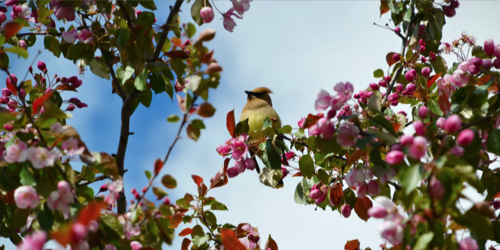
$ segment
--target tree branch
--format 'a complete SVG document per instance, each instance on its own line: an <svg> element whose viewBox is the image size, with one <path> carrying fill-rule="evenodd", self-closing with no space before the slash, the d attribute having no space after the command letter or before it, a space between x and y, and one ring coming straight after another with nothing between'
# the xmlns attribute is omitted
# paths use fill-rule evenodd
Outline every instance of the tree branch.
<svg viewBox="0 0 500 250"><path fill-rule="evenodd" d="M162 34L156 46L153 59L152 59L148 62L154 62L158 60L160 53L167 38L170 30L170 24L172 21L174 14L175 14L179 11L182 4L184 0L177 0L170 12L165 24L161 27L162 29Z"/></svg>
<svg viewBox="0 0 500 250"><path fill-rule="evenodd" d="M123 5L123 0L117 0L117 2L124 15L125 18L128 24L128 26L133 27L133 23L132 20L129 15L127 11L126 10L124 3Z"/></svg>
<svg viewBox="0 0 500 250"><path fill-rule="evenodd" d="M110 71L112 78L112 83L115 87L117 90L119 95L122 99L123 102L125 102L127 97L120 84L120 82L117 78L115 72L113 68L113 63L109 60L105 60L105 62L110 70ZM102 48L101 49L102 51Z"/></svg>
<svg viewBox="0 0 500 250"><path fill-rule="evenodd" d="M76 187L82 186L86 186L96 182L108 179L110 180L114 180L115 179L111 176L106 175L102 175L102 176L95 177L94 181L89 181L78 183L75 184ZM125 169L124 172L127 172L128 170L129 169Z"/></svg>
<svg viewBox="0 0 500 250"><path fill-rule="evenodd" d="M402 41L402 44L400 52L401 55L404 56L407 45L407 42L410 35L409 32L412 26L412 21L413 23L415 14L414 12L414 6L412 2L411 6L412 10L410 21L406 30L405 35ZM388 100L388 96L389 96L397 80L397 79L401 74L404 67L404 64L402 63L395 73L387 89L383 102L384 103Z"/></svg>

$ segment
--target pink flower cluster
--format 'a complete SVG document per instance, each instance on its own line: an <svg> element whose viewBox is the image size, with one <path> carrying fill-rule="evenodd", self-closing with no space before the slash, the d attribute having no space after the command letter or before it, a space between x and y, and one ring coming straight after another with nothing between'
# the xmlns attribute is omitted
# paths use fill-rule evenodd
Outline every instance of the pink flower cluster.
<svg viewBox="0 0 500 250"><path fill-rule="evenodd" d="M47 200L47 204L51 210L56 210L60 211L67 219L69 216L69 204L74 203L74 195L68 182L64 181L60 181L57 186L57 190L53 191L52 191Z"/></svg>
<svg viewBox="0 0 500 250"><path fill-rule="evenodd" d="M115 202L119 197L120 192L124 191L123 190L123 180L118 179L114 181L106 183L107 190L109 191L108 197L107 195L104 200L104 201L110 205L113 205Z"/></svg>
<svg viewBox="0 0 500 250"><path fill-rule="evenodd" d="M237 137L227 140L225 144L216 147L216 151L222 156L226 156L231 155L235 162L235 166L228 168L227 173L229 178L233 178L246 171L247 169L251 171L255 169L255 164L254 159L250 158L246 158L249 149L246 141L250 136L243 134Z"/></svg>
<svg viewBox="0 0 500 250"><path fill-rule="evenodd" d="M25 142L19 141L7 147L6 152L4 159L9 163L24 162L27 160L31 162L34 168L39 169L54 165L55 161L62 156L61 152L55 147L49 151L46 147L35 147L33 146L28 148Z"/></svg>
<svg viewBox="0 0 500 250"><path fill-rule="evenodd" d="M310 198L314 199L317 204L321 204L326 198L327 194L328 186L324 185L321 183L318 183L314 184L310 191Z"/></svg>
<svg viewBox="0 0 500 250"><path fill-rule="evenodd" d="M54 12L54 14L58 20L66 19L68 21L74 21L75 19L75 8L72 2L71 1L65 2L62 0L51 0L50 4Z"/></svg>
<svg viewBox="0 0 500 250"><path fill-rule="evenodd" d="M363 168L353 168L346 174L345 179L346 183L351 187L355 187L357 195L361 198L365 197L367 193L372 196L376 196L380 192L381 188L378 182L372 178L374 177L371 169ZM389 174L384 175L384 185L386 180L391 180L394 176L388 173ZM368 179L368 183L366 182Z"/></svg>
<svg viewBox="0 0 500 250"><path fill-rule="evenodd" d="M40 200L38 195L35 189L31 186L20 186L15 190L14 195L14 199L17 207L24 209L30 208L31 209L35 208L39 204Z"/></svg>
<svg viewBox="0 0 500 250"><path fill-rule="evenodd" d="M71 30L62 32L62 37L66 43L73 44L76 40L77 39L82 43L87 44L91 42L93 38L93 34L92 31L88 30L82 30L78 32L76 28Z"/></svg>
<svg viewBox="0 0 500 250"><path fill-rule="evenodd" d="M232 3L233 3L233 7L228 10L223 16L224 20L223 21L224 28L230 32L233 32L234 28L236 25L236 23L232 17L235 17L242 20L244 12L248 11L250 7L250 2L253 0L233 0Z"/></svg>
<svg viewBox="0 0 500 250"><path fill-rule="evenodd" d="M404 211L397 208L393 201L384 196L380 196L373 199L378 203L383 206L379 207L373 207L368 210L368 215L375 218L384 219L384 221L379 230L381 234L381 237L388 241L390 243L394 245L400 244L403 239L404 233L403 233L405 225L403 224L404 216Z"/></svg>
<svg viewBox="0 0 500 250"><path fill-rule="evenodd" d="M353 92L353 85L349 82L344 83L340 82L334 86L334 90L338 91L336 96L331 96L326 90L322 90L317 94L317 98L315 102L315 109L318 111L324 111L331 107L331 110L327 114L327 118L331 119L331 118L335 117L337 111L341 109L347 101L351 99Z"/></svg>
<svg viewBox="0 0 500 250"><path fill-rule="evenodd" d="M29 235L25 236L23 242L19 245L17 246L19 250L42 250L46 240L47 240L47 236L45 232L43 231L36 231L33 235Z"/></svg>

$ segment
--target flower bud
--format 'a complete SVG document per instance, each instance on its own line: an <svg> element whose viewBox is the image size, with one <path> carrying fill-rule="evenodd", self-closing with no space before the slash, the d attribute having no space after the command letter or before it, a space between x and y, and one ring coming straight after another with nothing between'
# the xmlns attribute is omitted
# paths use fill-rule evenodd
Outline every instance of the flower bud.
<svg viewBox="0 0 500 250"><path fill-rule="evenodd" d="M480 73L480 67L477 66L473 64L470 64L468 67L468 71L473 75L475 75L479 73Z"/></svg>
<svg viewBox="0 0 500 250"><path fill-rule="evenodd" d="M1 97L0 99L0 103L3 104L7 104L9 102L9 98L7 97Z"/></svg>
<svg viewBox="0 0 500 250"><path fill-rule="evenodd" d="M108 187L107 184L103 184L100 188L99 192L104 192L108 191Z"/></svg>
<svg viewBox="0 0 500 250"><path fill-rule="evenodd" d="M380 185L374 180L371 180L368 184L368 194L372 196L374 196L378 195L381 189Z"/></svg>
<svg viewBox="0 0 500 250"><path fill-rule="evenodd" d="M403 149L404 148L400 145L402 144L393 144L391 147L391 151L402 151Z"/></svg>
<svg viewBox="0 0 500 250"><path fill-rule="evenodd" d="M420 46L419 49L419 51L423 53L425 50L425 46Z"/></svg>
<svg viewBox="0 0 500 250"><path fill-rule="evenodd" d="M426 130L425 125L420 121L414 121L413 124L417 135L425 136Z"/></svg>
<svg viewBox="0 0 500 250"><path fill-rule="evenodd" d="M456 11L455 8L454 8L450 6L443 6L442 8L444 13L446 16L451 18L452 17L456 15Z"/></svg>
<svg viewBox="0 0 500 250"><path fill-rule="evenodd" d="M390 82L392 79L390 75L386 76L385 75L384 79L386 82Z"/></svg>
<svg viewBox="0 0 500 250"><path fill-rule="evenodd" d="M357 188L356 193L359 198L363 198L365 197L368 190L368 185L365 184Z"/></svg>
<svg viewBox="0 0 500 250"><path fill-rule="evenodd" d="M480 67L482 64L482 59L477 57L473 58L469 61L472 63L472 64L478 67Z"/></svg>
<svg viewBox="0 0 500 250"><path fill-rule="evenodd" d="M412 144L413 142L414 137L411 135L402 135L400 138L400 142L402 146L407 146Z"/></svg>
<svg viewBox="0 0 500 250"><path fill-rule="evenodd" d="M32 66L29 66L29 71L32 75L33 74L33 70Z"/></svg>
<svg viewBox="0 0 500 250"><path fill-rule="evenodd" d="M419 109L418 113L420 118L423 119L427 118L429 113L429 109L425 106L421 106Z"/></svg>
<svg viewBox="0 0 500 250"><path fill-rule="evenodd" d="M71 104L70 103L67 107L66 111L72 111L76 108L75 105Z"/></svg>
<svg viewBox="0 0 500 250"><path fill-rule="evenodd" d="M471 129L467 129L465 130L464 130L458 135L457 140L458 144L462 146L466 146L470 144L474 139L474 133Z"/></svg>
<svg viewBox="0 0 500 250"><path fill-rule="evenodd" d="M24 49L26 50L28 47L27 42L26 44L25 40L19 40L19 46Z"/></svg>
<svg viewBox="0 0 500 250"><path fill-rule="evenodd" d="M232 167L227 169L227 174L229 178L233 178L239 175L238 169L236 167Z"/></svg>
<svg viewBox="0 0 500 250"><path fill-rule="evenodd" d="M395 86L396 91L399 93L400 93L404 90L404 86L400 83L396 83Z"/></svg>
<svg viewBox="0 0 500 250"><path fill-rule="evenodd" d="M87 230L92 233L97 232L97 231L99 228L99 224L96 220L92 220L88 223L87 228Z"/></svg>
<svg viewBox="0 0 500 250"><path fill-rule="evenodd" d="M492 64L494 68L495 67L496 69L500 69L500 58L498 58L494 60Z"/></svg>
<svg viewBox="0 0 500 250"><path fill-rule="evenodd" d="M350 204L344 204L343 206L342 204L341 211L342 215L346 218L349 218L351 214L351 209L349 205Z"/></svg>
<svg viewBox="0 0 500 250"><path fill-rule="evenodd" d="M393 60L397 62L400 60L400 55L398 54L394 54L392 57Z"/></svg>
<svg viewBox="0 0 500 250"><path fill-rule="evenodd" d="M378 83L379 86L382 87L387 87L387 81L385 80L380 80Z"/></svg>
<svg viewBox="0 0 500 250"><path fill-rule="evenodd" d="M492 64L491 60L487 59L483 59L485 60L482 60L482 66L486 71L490 70L493 65Z"/></svg>
<svg viewBox="0 0 500 250"><path fill-rule="evenodd" d="M436 199L442 199L444 195L445 191L445 189L441 183L436 179L432 179L429 186L431 192L431 196Z"/></svg>
<svg viewBox="0 0 500 250"><path fill-rule="evenodd" d="M422 76L427 78L428 77L430 76L431 71L429 67L424 67L421 71Z"/></svg>
<svg viewBox="0 0 500 250"><path fill-rule="evenodd" d="M7 17L4 12L0 12L0 25L7 20Z"/></svg>
<svg viewBox="0 0 500 250"><path fill-rule="evenodd" d="M407 84L406 89L407 91L413 93L416 89L416 85L412 83L408 83L410 84Z"/></svg>
<svg viewBox="0 0 500 250"><path fill-rule="evenodd" d="M19 97L22 99L24 99L26 95L26 93L24 89L21 89L19 92Z"/></svg>
<svg viewBox="0 0 500 250"><path fill-rule="evenodd" d="M394 100L396 101L391 101L391 105L393 106L397 106L399 102L397 101L399 100Z"/></svg>
<svg viewBox="0 0 500 250"><path fill-rule="evenodd" d="M254 159L250 158L246 158L248 159L245 159L246 168L249 170L251 170L251 171L255 169L255 163Z"/></svg>
<svg viewBox="0 0 500 250"><path fill-rule="evenodd" d="M138 200L139 200L141 196L140 195L139 193L135 193L134 196L135 199Z"/></svg>
<svg viewBox="0 0 500 250"><path fill-rule="evenodd" d="M13 124L9 123L7 123L3 125L3 128L8 131L12 131L13 129Z"/></svg>
<svg viewBox="0 0 500 250"><path fill-rule="evenodd" d="M282 179L283 179L287 176L288 172L288 170L286 168L282 166L281 168L282 172Z"/></svg>
<svg viewBox="0 0 500 250"><path fill-rule="evenodd" d="M442 129L444 129L444 124L445 126L446 119L442 117L440 117L436 122L436 126Z"/></svg>
<svg viewBox="0 0 500 250"><path fill-rule="evenodd" d="M214 15L215 16L212 8L208 6L201 8L200 13L201 18L203 19L204 23L209 23L214 19Z"/></svg>
<svg viewBox="0 0 500 250"><path fill-rule="evenodd" d="M402 111L398 111L398 114L403 114L406 118L407 114L406 112L401 110Z"/></svg>
<svg viewBox="0 0 500 250"><path fill-rule="evenodd" d="M405 79L409 82L411 82L415 80L415 75L413 74L409 71L405 74Z"/></svg>
<svg viewBox="0 0 500 250"><path fill-rule="evenodd" d="M401 163L404 161L404 157L405 157L404 153L400 151L389 151L391 152L387 153L385 161L389 164L392 165L396 165Z"/></svg>
<svg viewBox="0 0 500 250"><path fill-rule="evenodd" d="M392 102L393 101L397 101L399 99L399 95L397 93L393 93L388 96L388 100Z"/></svg>
<svg viewBox="0 0 500 250"><path fill-rule="evenodd" d="M494 47L494 51L493 53L497 59L500 59L500 44L498 44Z"/></svg>
<svg viewBox="0 0 500 250"><path fill-rule="evenodd" d="M4 97L8 97L12 95L12 93L9 89L5 88L2 89L2 94Z"/></svg>
<svg viewBox="0 0 500 250"><path fill-rule="evenodd" d="M397 34L399 34L401 30L399 27L395 27L394 32Z"/></svg>
<svg viewBox="0 0 500 250"><path fill-rule="evenodd" d="M490 204L492 205L495 210L499 210L500 208L500 200L496 199L497 200L493 200Z"/></svg>
<svg viewBox="0 0 500 250"><path fill-rule="evenodd" d="M45 71L46 69L46 64L44 62L40 61L38 61L37 66L40 71Z"/></svg>
<svg viewBox="0 0 500 250"><path fill-rule="evenodd" d="M132 194L136 194L137 192L136 188L132 188L131 191Z"/></svg>
<svg viewBox="0 0 500 250"><path fill-rule="evenodd" d="M383 207L371 207L368 211L368 215L372 217L380 219L386 217L388 214L387 209L386 209Z"/></svg>
<svg viewBox="0 0 500 250"><path fill-rule="evenodd" d="M375 83L370 83L369 85L371 89L375 91L379 89L379 86Z"/></svg>
<svg viewBox="0 0 500 250"><path fill-rule="evenodd" d="M330 109L327 114L327 119L332 119L336 116L337 110L333 109Z"/></svg>
<svg viewBox="0 0 500 250"><path fill-rule="evenodd" d="M170 205L171 201L169 197L164 197L163 202L164 205Z"/></svg>
<svg viewBox="0 0 500 250"><path fill-rule="evenodd" d="M79 242L85 238L87 234L87 230L85 226L83 224L79 223L75 223L72 227L72 238L73 242Z"/></svg>
<svg viewBox="0 0 500 250"><path fill-rule="evenodd" d="M458 115L454 114L447 118L444 124L444 129L448 134L452 134L458 131L462 125L462 121L460 117Z"/></svg>
<svg viewBox="0 0 500 250"><path fill-rule="evenodd" d="M491 57L494 53L495 45L494 46L494 41L491 39L489 39L484 42L484 50L487 55Z"/></svg>

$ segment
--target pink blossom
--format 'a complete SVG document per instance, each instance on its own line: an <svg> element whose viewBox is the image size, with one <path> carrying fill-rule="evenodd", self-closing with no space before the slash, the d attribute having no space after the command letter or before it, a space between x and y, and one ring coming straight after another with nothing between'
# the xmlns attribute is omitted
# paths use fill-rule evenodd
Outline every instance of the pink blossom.
<svg viewBox="0 0 500 250"><path fill-rule="evenodd" d="M351 214L351 206L350 208L349 204L344 204L343 206L342 204L341 211L342 215L346 218L349 218Z"/></svg>
<svg viewBox="0 0 500 250"><path fill-rule="evenodd" d="M31 147L26 150L26 152L25 157L31 162L34 168L39 169L54 165L55 161L61 157L63 157L61 153L58 149L54 147L51 151L44 147Z"/></svg>
<svg viewBox="0 0 500 250"><path fill-rule="evenodd" d="M428 108L425 106L421 106L419 109L418 113L420 118L423 119L427 118L427 117L429 113L429 108Z"/></svg>
<svg viewBox="0 0 500 250"><path fill-rule="evenodd" d="M396 165L401 163L404 161L404 157L405 157L404 153L400 151L389 151L391 152L387 153L385 160L388 164L392 165Z"/></svg>
<svg viewBox="0 0 500 250"><path fill-rule="evenodd" d="M420 136L416 136L418 137L415 137L412 144L410 145L409 150L409 156L415 159L419 159L425 156L428 147L427 142L427 141L424 137Z"/></svg>
<svg viewBox="0 0 500 250"><path fill-rule="evenodd" d="M225 145L220 145L216 147L216 151L220 154L218 155L224 156L228 155L231 151L231 146L227 144L223 144Z"/></svg>
<svg viewBox="0 0 500 250"><path fill-rule="evenodd" d="M454 114L447 118L444 124L444 129L447 133L452 134L458 131L462 125L462 121L460 117L458 115Z"/></svg>
<svg viewBox="0 0 500 250"><path fill-rule="evenodd" d="M359 169L353 168L346 174L345 179L347 183L350 187L360 187L365 185L366 176L367 174L365 169Z"/></svg>
<svg viewBox="0 0 500 250"><path fill-rule="evenodd" d="M201 8L200 13L201 18L203 19L204 23L209 23L214 19L214 15L215 16L212 8L208 6Z"/></svg>
<svg viewBox="0 0 500 250"><path fill-rule="evenodd" d="M399 221L394 221L386 220L379 229L381 233L381 237L388 241L390 243L394 245L397 245L401 243L403 239L404 234L403 231L404 230L402 226Z"/></svg>
<svg viewBox="0 0 500 250"><path fill-rule="evenodd" d="M341 98L342 97L345 103L347 101L352 98L353 91L353 86L350 82L342 83L344 82L339 82L335 85L334 90L337 91Z"/></svg>
<svg viewBox="0 0 500 250"><path fill-rule="evenodd" d="M310 136L314 136L319 135L327 140L329 140L332 138L335 131L334 125L331 122L331 121L324 117L318 120L316 124L310 127L308 131Z"/></svg>
<svg viewBox="0 0 500 250"><path fill-rule="evenodd" d="M225 14L223 14L224 19L223 20L223 24L225 29L230 32L233 32L234 28L236 25L236 23L232 17L233 16L239 19L241 19L244 17L237 15L239 14L234 13L234 8L230 8Z"/></svg>
<svg viewBox="0 0 500 250"><path fill-rule="evenodd" d="M61 147L66 155L71 156L75 156L79 155L83 153L85 148L82 146L80 147L78 146L79 142L78 140L72 137L62 143Z"/></svg>
<svg viewBox="0 0 500 250"><path fill-rule="evenodd" d="M471 129L467 129L465 130L464 130L458 135L457 140L458 144L462 146L466 146L470 144L474 139L474 133Z"/></svg>
<svg viewBox="0 0 500 250"><path fill-rule="evenodd" d="M458 157L462 157L465 152L465 149L459 146L457 146L453 148L452 151L453 154Z"/></svg>
<svg viewBox="0 0 500 250"><path fill-rule="evenodd" d="M387 209L383 207L378 207L378 206L376 207L371 207L368 211L368 215L371 217L378 218L380 219L386 217L388 215L388 211Z"/></svg>
<svg viewBox="0 0 500 250"><path fill-rule="evenodd" d="M78 33L77 37L81 43L87 44L91 42L93 38L93 35L91 31L87 30L82 30Z"/></svg>
<svg viewBox="0 0 500 250"><path fill-rule="evenodd" d="M105 250L117 250L116 246L115 246L112 244L108 244L102 249Z"/></svg>
<svg viewBox="0 0 500 250"><path fill-rule="evenodd" d="M356 193L359 198L363 198L365 197L367 192L368 192L368 186L365 182L364 184L356 189Z"/></svg>
<svg viewBox="0 0 500 250"><path fill-rule="evenodd" d="M249 158L245 159L245 164L247 169L253 171L255 168L255 160L252 158Z"/></svg>
<svg viewBox="0 0 500 250"><path fill-rule="evenodd" d="M315 104L315 110L318 111L322 111L326 110L330 106L330 102L332 98L328 92L322 89L321 90L317 95L318 98L316 99Z"/></svg>
<svg viewBox="0 0 500 250"><path fill-rule="evenodd" d="M367 191L369 195L374 196L378 195L381 189L380 185L375 180L371 180L368 184L368 189Z"/></svg>
<svg viewBox="0 0 500 250"><path fill-rule="evenodd" d="M453 74L453 81L457 87L462 87L466 86L469 80L469 77L465 75L464 71L460 70L457 69Z"/></svg>
<svg viewBox="0 0 500 250"><path fill-rule="evenodd" d="M430 183L429 187L430 189L430 193L433 198L438 199L438 200L443 198L445 193L445 189L441 183L437 179L433 178Z"/></svg>
<svg viewBox="0 0 500 250"><path fill-rule="evenodd" d="M440 117L436 122L436 126L442 129L444 129L444 124L445 126L446 119L442 117Z"/></svg>
<svg viewBox="0 0 500 250"><path fill-rule="evenodd" d="M35 189L31 186L20 186L15 190L14 195L14 199L17 207L24 209L28 208L32 209L38 206L40 200L38 195Z"/></svg>
<svg viewBox="0 0 500 250"><path fill-rule="evenodd" d="M26 235L24 238L23 242L19 245L17 246L19 250L42 250L44 245L47 238L45 231L37 231L30 235Z"/></svg>
<svg viewBox="0 0 500 250"><path fill-rule="evenodd" d="M235 167L238 171L239 174L244 173L247 168L245 161L243 158L240 158L240 159L236 161L235 166Z"/></svg>
<svg viewBox="0 0 500 250"><path fill-rule="evenodd" d="M288 170L286 168L282 166L281 168L282 172L282 179L283 179L287 176L288 172Z"/></svg>
<svg viewBox="0 0 500 250"><path fill-rule="evenodd" d="M118 179L110 183L108 181L107 185L109 193L104 200L104 201L110 205L114 204L114 203L119 196L119 193L123 191L123 180L119 179Z"/></svg>
<svg viewBox="0 0 500 250"><path fill-rule="evenodd" d="M250 2L253 0L232 0L233 6L236 11L239 15L243 15L244 13L244 12L248 11L250 7Z"/></svg>
<svg viewBox="0 0 500 250"><path fill-rule="evenodd" d="M68 21L74 21L75 19L75 9L73 5L71 4L65 5L67 4L60 4L62 5L58 5L53 9L55 15L58 20L65 19Z"/></svg>
<svg viewBox="0 0 500 250"><path fill-rule="evenodd" d="M468 237L459 242L459 250L475 250L479 249L479 246L477 244L476 240L470 237Z"/></svg>
<svg viewBox="0 0 500 250"><path fill-rule="evenodd" d="M137 241L133 241L130 244L130 248L131 246L132 250L138 250L142 248L143 247L141 243Z"/></svg>
<svg viewBox="0 0 500 250"><path fill-rule="evenodd" d="M71 44L75 43L77 36L77 30L75 29L73 29L69 31L63 31L62 35L61 35L65 42Z"/></svg>
<svg viewBox="0 0 500 250"><path fill-rule="evenodd" d="M9 163L22 162L26 161L25 152L28 146L22 141L17 141L17 143L15 143L7 147L6 151L6 155L4 156L4 160Z"/></svg>
<svg viewBox="0 0 500 250"><path fill-rule="evenodd" d="M424 124L420 121L414 121L413 124L417 135L419 135L424 136L426 132L426 129Z"/></svg>
<svg viewBox="0 0 500 250"><path fill-rule="evenodd" d="M345 147L353 147L356 143L360 132L358 128L354 125L348 122L344 122L339 126L337 138L336 142Z"/></svg>
<svg viewBox="0 0 500 250"><path fill-rule="evenodd" d="M313 200L314 199L317 204L321 204L326 198L326 187L320 183L315 183L311 189L310 196Z"/></svg>
<svg viewBox="0 0 500 250"><path fill-rule="evenodd" d="M239 160L246 155L248 151L248 147L244 141L237 140L233 140L231 147L232 151L232 155L233 159L238 160Z"/></svg>
<svg viewBox="0 0 500 250"><path fill-rule="evenodd" d="M395 177L396 177L397 174L395 170L391 168L389 172L384 174L380 177L380 181L382 185L385 185L386 182L391 180Z"/></svg>
<svg viewBox="0 0 500 250"><path fill-rule="evenodd" d="M288 151L290 152L286 152L285 155L288 160L289 160L293 159L296 155L294 151Z"/></svg>
<svg viewBox="0 0 500 250"><path fill-rule="evenodd" d="M335 111L340 110L345 103L346 102L345 98L341 95L336 95L331 98L331 100L330 104L332 109L331 110Z"/></svg>
<svg viewBox="0 0 500 250"><path fill-rule="evenodd" d="M449 97L451 97L453 93L456 89L456 85L455 85L453 76L448 74L447 74L442 78L438 79L436 83L440 94L445 94Z"/></svg>
<svg viewBox="0 0 500 250"><path fill-rule="evenodd" d="M60 181L58 184L57 191L52 191L47 200L47 204L50 209L53 210L58 210L64 214L62 215L64 215L66 219L69 215L69 204L74 202L74 195L71 190L71 188L68 182L64 181Z"/></svg>

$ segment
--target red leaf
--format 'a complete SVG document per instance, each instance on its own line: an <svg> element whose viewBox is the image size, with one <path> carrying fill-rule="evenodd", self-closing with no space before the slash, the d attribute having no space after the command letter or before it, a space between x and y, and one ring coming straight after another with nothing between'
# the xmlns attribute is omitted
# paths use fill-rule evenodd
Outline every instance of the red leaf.
<svg viewBox="0 0 500 250"><path fill-rule="evenodd" d="M358 197L357 196L357 200L354 209L359 218L365 221L367 221L370 217L367 212L368 212L368 209L372 207L372 203L370 199L366 196L362 199Z"/></svg>
<svg viewBox="0 0 500 250"><path fill-rule="evenodd" d="M161 160L162 159L158 159L155 161L154 170L154 174L157 175L158 175L162 168L164 164L163 163Z"/></svg>
<svg viewBox="0 0 500 250"><path fill-rule="evenodd" d="M202 182L201 186L198 187L198 191L200 196L203 197L206 195L208 190L207 191L207 186L203 183Z"/></svg>
<svg viewBox="0 0 500 250"><path fill-rule="evenodd" d="M391 121L394 131L397 133L401 126L401 124L400 123L392 122Z"/></svg>
<svg viewBox="0 0 500 250"><path fill-rule="evenodd" d="M366 156L366 151L361 150L357 150L359 151L356 151L349 156L348 155L347 167L351 166L353 164L358 161L361 157Z"/></svg>
<svg viewBox="0 0 500 250"><path fill-rule="evenodd" d="M64 91L64 90L68 91L72 91L77 92L76 88L75 88L68 83L64 84L62 84L57 87L56 86L56 90L60 90Z"/></svg>
<svg viewBox="0 0 500 250"><path fill-rule="evenodd" d="M391 52L386 55L386 60L389 66L391 66L397 62L397 61L394 60L393 57L396 53L397 54L399 53ZM387 5L387 1L385 1L386 3Z"/></svg>
<svg viewBox="0 0 500 250"><path fill-rule="evenodd" d="M214 114L216 109L209 103L205 102L198 106L197 110L196 108L196 113L202 117L206 118L208 117L212 117Z"/></svg>
<svg viewBox="0 0 500 250"><path fill-rule="evenodd" d="M17 95L17 90L16 86L12 83L12 81L9 82L8 80L6 83L8 89L15 95ZM9 77L8 75L7 77Z"/></svg>
<svg viewBox="0 0 500 250"><path fill-rule="evenodd" d="M16 34L22 29L23 25L22 23L17 21L18 20L13 20L11 19L5 23L4 29L4 33L7 40L8 39Z"/></svg>
<svg viewBox="0 0 500 250"><path fill-rule="evenodd" d="M225 248L229 250L247 250L247 249L238 239L235 234L231 229L227 229L221 228L221 234L222 242Z"/></svg>
<svg viewBox="0 0 500 250"><path fill-rule="evenodd" d="M478 80L476 84L479 86L480 86L490 81L490 80L492 76L488 75L484 75L486 76L483 76L479 79Z"/></svg>
<svg viewBox="0 0 500 250"><path fill-rule="evenodd" d="M451 112L451 105L450 101L448 97L445 93L441 93L439 96L438 103L440 108L446 116L447 113Z"/></svg>
<svg viewBox="0 0 500 250"><path fill-rule="evenodd" d="M54 231L50 234L52 239L56 240L58 242L63 246L67 246L67 245L72 243L72 232L71 227L72 229L72 224L70 224L59 228L61 229L57 230L59 231Z"/></svg>
<svg viewBox="0 0 500 250"><path fill-rule="evenodd" d="M389 11L388 0L381 0L380 11L380 17L384 14L388 12Z"/></svg>
<svg viewBox="0 0 500 250"><path fill-rule="evenodd" d="M189 235L193 233L193 230L190 228L185 228L185 229L181 231L178 235L178 236L183 237Z"/></svg>
<svg viewBox="0 0 500 250"><path fill-rule="evenodd" d="M427 84L427 88L430 88L434 83L441 75L441 73L437 73L439 74L434 75L429 78L428 77Z"/></svg>
<svg viewBox="0 0 500 250"><path fill-rule="evenodd" d="M276 242L272 238L270 234L268 238L268 239L265 245L265 248L263 249L270 250L268 249L274 250L278 250L278 246Z"/></svg>
<svg viewBox="0 0 500 250"><path fill-rule="evenodd" d="M219 171L215 176L211 178L211 182L210 189L223 186L227 184L228 182L227 170L229 165L230 159L231 158L226 158L224 161L224 165L222 169L221 168L222 173Z"/></svg>
<svg viewBox="0 0 500 250"><path fill-rule="evenodd" d="M173 215L171 219L170 218L170 223L169 227L172 229L175 228L179 227L178 226L182 221L183 215L179 213L178 213L174 215Z"/></svg>
<svg viewBox="0 0 500 250"><path fill-rule="evenodd" d="M48 99L49 99L52 94L52 92L45 94L42 96L35 99L33 103L33 113L38 113L40 109L43 105L44 102Z"/></svg>
<svg viewBox="0 0 500 250"><path fill-rule="evenodd" d="M171 51L164 53L170 58L176 58L187 59L191 56L186 52L181 50L174 50L176 51Z"/></svg>
<svg viewBox="0 0 500 250"><path fill-rule="evenodd" d="M187 239L189 238L184 238L182 244L181 250L186 250L190 249L188 248L191 243L191 240Z"/></svg>
<svg viewBox="0 0 500 250"><path fill-rule="evenodd" d="M340 183L336 183L330 190L330 198L329 196L330 205L337 207L341 204L343 193L342 184Z"/></svg>
<svg viewBox="0 0 500 250"><path fill-rule="evenodd" d="M305 129L309 128L314 125L315 125L317 121L321 118L323 117L321 116L310 114L309 114L306 119L303 125L303 129Z"/></svg>
<svg viewBox="0 0 500 250"><path fill-rule="evenodd" d="M236 127L235 123L234 108L232 111L228 112L226 119L226 125L229 132L232 138L236 137Z"/></svg>
<svg viewBox="0 0 500 250"><path fill-rule="evenodd" d="M296 173L291 177L302 177L303 176L301 172L298 172Z"/></svg>
<svg viewBox="0 0 500 250"><path fill-rule="evenodd" d="M15 201L14 197L15 189L13 189L6 193L6 195L2 197L2 200L7 203L10 204L16 204Z"/></svg>
<svg viewBox="0 0 500 250"><path fill-rule="evenodd" d="M88 225L90 221L95 220L96 220L100 217L100 213L101 209L105 208L106 204L103 202L92 202L82 208L79 213L78 219L78 223L80 223L84 225Z"/></svg>
<svg viewBox="0 0 500 250"><path fill-rule="evenodd" d="M174 38L171 38L171 41L174 46L182 47L182 40L176 37L172 37Z"/></svg>
<svg viewBox="0 0 500 250"><path fill-rule="evenodd" d="M347 242L344 249L347 250L359 250L360 248L360 244L359 240L355 239L356 240L347 241Z"/></svg>
<svg viewBox="0 0 500 250"><path fill-rule="evenodd" d="M500 198L500 192L499 192L495 195L494 199Z"/></svg>
<svg viewBox="0 0 500 250"><path fill-rule="evenodd" d="M197 175L192 175L192 177L193 181L197 184L198 188L202 182L203 184L203 178Z"/></svg>

